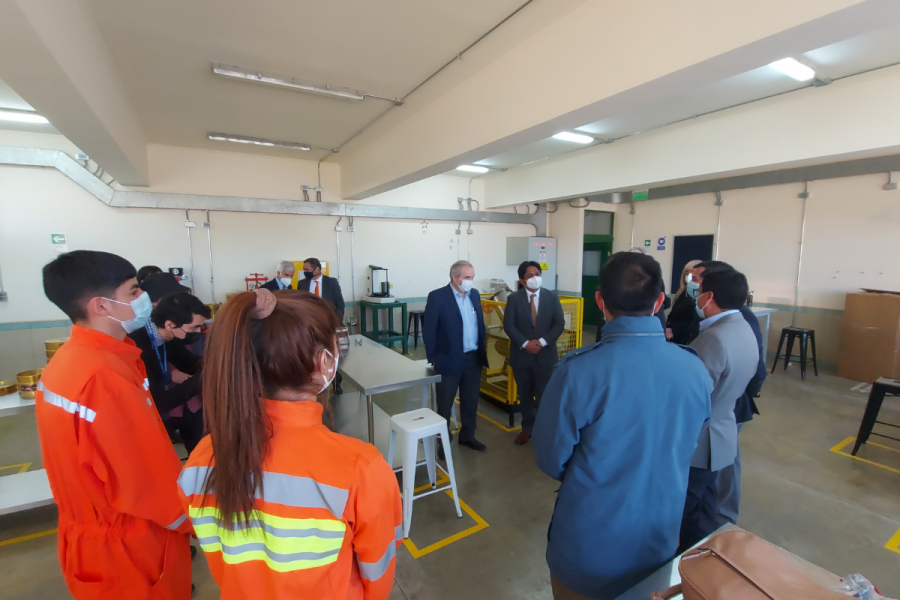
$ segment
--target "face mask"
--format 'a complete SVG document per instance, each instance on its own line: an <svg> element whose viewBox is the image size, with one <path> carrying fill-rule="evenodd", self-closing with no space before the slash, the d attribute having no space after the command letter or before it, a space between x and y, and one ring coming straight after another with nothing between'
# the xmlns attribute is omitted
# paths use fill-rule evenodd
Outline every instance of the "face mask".
<svg viewBox="0 0 900 600"><path fill-rule="evenodd" d="M541 287L542 283L542 276L535 276L525 281L525 284L528 289L535 291Z"/></svg>
<svg viewBox="0 0 900 600"><path fill-rule="evenodd" d="M129 305L132 309L134 313L134 318L122 321L111 316L107 317L119 322L127 333L133 332L145 326L149 320L153 307L148 294L144 291L139 297L128 303L107 298L103 298L118 304Z"/></svg>
<svg viewBox="0 0 900 600"><path fill-rule="evenodd" d="M290 277L281 277L283 278L279 278L279 282L286 287L290 286L292 282L292 278Z"/></svg>
<svg viewBox="0 0 900 600"><path fill-rule="evenodd" d="M336 377L338 364L338 359L329 351L325 348L324 352L334 359L334 365L332 371L331 378L324 384L319 393L322 394L331 384Z"/></svg>
<svg viewBox="0 0 900 600"><path fill-rule="evenodd" d="M701 319L706 319L706 317L700 305L699 297L698 296L696 306L695 304L695 309L697 313ZM703 307L704 308L709 305L711 301L710 299Z"/></svg>
<svg viewBox="0 0 900 600"><path fill-rule="evenodd" d="M471 280L464 280L466 279L462 280L459 286L462 291L466 293L467 293L473 289L473 281Z"/></svg>
<svg viewBox="0 0 900 600"><path fill-rule="evenodd" d="M200 339L202 334L199 332L184 332L185 336L182 340L185 345L190 345L196 342Z"/></svg>
<svg viewBox="0 0 900 600"><path fill-rule="evenodd" d="M314 273L305 271L303 272L304 278L308 280L313 278L313 274Z"/></svg>
<svg viewBox="0 0 900 600"><path fill-rule="evenodd" d="M695 300L699 297L700 293L699 291L700 287L698 283L688 279L686 283L686 294L691 298Z"/></svg>

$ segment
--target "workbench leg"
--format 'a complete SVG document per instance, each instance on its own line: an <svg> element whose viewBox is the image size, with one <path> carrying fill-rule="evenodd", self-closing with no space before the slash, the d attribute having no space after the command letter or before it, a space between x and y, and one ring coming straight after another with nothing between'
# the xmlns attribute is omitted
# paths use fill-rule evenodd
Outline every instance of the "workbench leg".
<svg viewBox="0 0 900 600"><path fill-rule="evenodd" d="M401 307L402 313L402 350L404 355L408 354L408 310L406 304Z"/></svg>
<svg viewBox="0 0 900 600"><path fill-rule="evenodd" d="M367 406L368 432L368 439L369 443L374 444L374 408L371 394L366 396Z"/></svg>
<svg viewBox="0 0 900 600"><path fill-rule="evenodd" d="M394 307L389 307L391 308L387 308L388 318L388 331L389 331L388 335L393 338L394 332ZM394 347L394 343L392 340L389 347L392 348Z"/></svg>
<svg viewBox="0 0 900 600"><path fill-rule="evenodd" d="M380 332L380 322L379 324L380 308L372 308L373 326L373 340L378 341L380 337L379 330Z"/></svg>
<svg viewBox="0 0 900 600"><path fill-rule="evenodd" d="M422 397L421 408L431 408L430 390L430 386L426 385L427 386L422 386L421 391Z"/></svg>
<svg viewBox="0 0 900 600"><path fill-rule="evenodd" d="M855 456L862 445L868 441L884 399L886 391L884 387L874 382L871 391L853 450L850 455Z"/></svg>
<svg viewBox="0 0 900 600"><path fill-rule="evenodd" d="M366 336L367 324L366 311L366 307L361 303L358 305L360 314L360 333L364 336Z"/></svg>

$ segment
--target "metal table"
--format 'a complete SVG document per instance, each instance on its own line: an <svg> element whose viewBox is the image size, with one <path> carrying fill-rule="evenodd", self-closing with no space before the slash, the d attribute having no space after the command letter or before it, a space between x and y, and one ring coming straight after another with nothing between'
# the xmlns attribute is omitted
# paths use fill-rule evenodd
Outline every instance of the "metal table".
<svg viewBox="0 0 900 600"><path fill-rule="evenodd" d="M360 301L360 330L361 334L381 344L391 347L397 342L401 342L403 354L408 354L408 308L406 302L400 301L385 303L379 303ZM397 307L402 310L400 331L394 331L394 311ZM379 315L381 310L388 310L388 316L387 329L381 329L379 322ZM367 315L370 310L373 322L373 331L367 331Z"/></svg>
<svg viewBox="0 0 900 600"><path fill-rule="evenodd" d="M46 472L43 468L39 470L0 477L0 515L4 515L53 504L54 502Z"/></svg>
<svg viewBox="0 0 900 600"><path fill-rule="evenodd" d="M763 348L764 350L768 348L768 344L770 324L770 317L772 313L777 312L777 309L761 307L751 307L751 311L760 319L764 319L764 329L762 337L763 339Z"/></svg>
<svg viewBox="0 0 900 600"><path fill-rule="evenodd" d="M20 397L18 393L15 393L0 397L0 418L11 416L27 412L34 411L35 399L25 399Z"/></svg>
<svg viewBox="0 0 900 600"><path fill-rule="evenodd" d="M431 386L441 380L441 376L434 372L433 368L420 362L410 360L394 351L363 335L350 335L350 349L348 355L341 359L338 370L344 378L352 383L366 397L367 407L368 441L374 444L374 409L372 396L376 394L417 387L421 387L423 400L430 395Z"/></svg>

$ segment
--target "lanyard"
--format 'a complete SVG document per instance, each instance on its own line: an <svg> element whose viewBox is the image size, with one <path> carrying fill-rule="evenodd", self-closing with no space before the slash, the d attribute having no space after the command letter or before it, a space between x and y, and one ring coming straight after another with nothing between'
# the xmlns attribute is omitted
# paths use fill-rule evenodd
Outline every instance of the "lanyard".
<svg viewBox="0 0 900 600"><path fill-rule="evenodd" d="M150 338L162 375L162 381L163 387L167 387L171 382L171 376L168 368L167 357L167 353L165 343L160 346L156 346L156 340L149 323L145 327ZM162 350L162 355L159 350L161 346Z"/></svg>

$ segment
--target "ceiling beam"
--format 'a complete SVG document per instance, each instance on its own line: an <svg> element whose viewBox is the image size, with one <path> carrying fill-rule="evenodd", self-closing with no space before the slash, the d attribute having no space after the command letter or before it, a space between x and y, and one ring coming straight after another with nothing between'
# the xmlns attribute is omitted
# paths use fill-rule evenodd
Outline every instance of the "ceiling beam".
<svg viewBox="0 0 900 600"><path fill-rule="evenodd" d="M342 189L346 198L360 199L546 138L562 130L575 128L681 92L757 68L777 59L800 53L876 29L900 18L900 4L894 0L766 0L744 3L698 0L685 3L665 0L587 0L502 56L494 57L471 75L439 95L417 93L359 135L333 158L342 166ZM534 3L503 27L512 27L539 3ZM454 65L427 85L441 86L441 79Z"/></svg>
<svg viewBox="0 0 900 600"><path fill-rule="evenodd" d="M148 185L147 144L86 0L7 0L0 3L0 77L63 134L122 184L136 186Z"/></svg>

